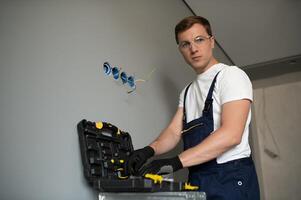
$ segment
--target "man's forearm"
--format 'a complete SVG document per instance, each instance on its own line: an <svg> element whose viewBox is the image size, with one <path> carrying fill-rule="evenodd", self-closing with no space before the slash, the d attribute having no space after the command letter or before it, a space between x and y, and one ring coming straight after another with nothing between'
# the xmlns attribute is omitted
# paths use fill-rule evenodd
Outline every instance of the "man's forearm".
<svg viewBox="0 0 301 200"><path fill-rule="evenodd" d="M155 155L159 155L167 152L173 149L179 142L181 138L182 125L183 113L183 108L179 107L177 111L169 125L164 129L156 140L149 145L154 149L155 153Z"/></svg>
<svg viewBox="0 0 301 200"><path fill-rule="evenodd" d="M231 131L223 129L218 129L213 133L208 136L205 140L196 146L192 148L188 149L180 154L179 157L183 165L183 167L188 167L204 163L211 160L216 158L228 150L239 144L241 139L241 134L237 134L236 137Z"/></svg>
<svg viewBox="0 0 301 200"><path fill-rule="evenodd" d="M155 155L159 155L167 152L173 149L179 142L181 138L180 134L175 134L170 128L166 128L155 141L152 142L149 146L150 146L154 149L155 153Z"/></svg>

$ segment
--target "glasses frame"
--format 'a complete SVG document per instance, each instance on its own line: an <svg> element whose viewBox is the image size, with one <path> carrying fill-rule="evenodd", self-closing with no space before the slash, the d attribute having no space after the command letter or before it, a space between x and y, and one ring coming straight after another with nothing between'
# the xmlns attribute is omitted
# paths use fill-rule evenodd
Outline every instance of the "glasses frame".
<svg viewBox="0 0 301 200"><path fill-rule="evenodd" d="M192 48L192 44L195 44L196 46L200 46L204 44L204 42L208 39L210 39L214 36L203 36L201 35L196 37L191 41L185 41L179 42L178 47L180 50L185 51Z"/></svg>

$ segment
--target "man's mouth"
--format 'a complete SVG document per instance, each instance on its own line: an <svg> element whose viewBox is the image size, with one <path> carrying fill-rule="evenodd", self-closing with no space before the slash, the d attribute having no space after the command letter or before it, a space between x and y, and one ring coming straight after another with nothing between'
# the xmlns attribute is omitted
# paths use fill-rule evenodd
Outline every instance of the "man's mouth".
<svg viewBox="0 0 301 200"><path fill-rule="evenodd" d="M194 61L197 61L201 59L201 56L196 56L192 57L193 62Z"/></svg>

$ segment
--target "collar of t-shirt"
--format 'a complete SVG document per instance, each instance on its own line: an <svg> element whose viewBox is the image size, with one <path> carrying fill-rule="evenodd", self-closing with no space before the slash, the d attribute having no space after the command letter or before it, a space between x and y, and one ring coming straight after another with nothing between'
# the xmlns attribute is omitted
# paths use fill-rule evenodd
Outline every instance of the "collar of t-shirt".
<svg viewBox="0 0 301 200"><path fill-rule="evenodd" d="M213 77L211 76L216 76L214 75L225 67L225 64L221 63L216 63L218 64L215 64L208 69L204 72L200 74L197 75L197 80L203 80L209 78Z"/></svg>

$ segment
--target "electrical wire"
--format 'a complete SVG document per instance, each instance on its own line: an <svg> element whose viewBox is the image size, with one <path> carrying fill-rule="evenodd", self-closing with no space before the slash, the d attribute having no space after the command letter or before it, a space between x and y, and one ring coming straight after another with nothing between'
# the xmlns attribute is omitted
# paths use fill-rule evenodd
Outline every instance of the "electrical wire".
<svg viewBox="0 0 301 200"><path fill-rule="evenodd" d="M263 117L264 125L265 125L267 129L267 133L269 134L271 139L272 139L272 143L275 148L273 148L273 149L267 146L267 138L265 134L265 131L263 131L263 136L265 141L264 144L264 149L265 153L271 157L272 158L276 158L280 156L280 150L277 143L273 133L272 128L271 128L267 119L266 110L266 95L264 87L263 90L263 94L262 92L263 100Z"/></svg>

